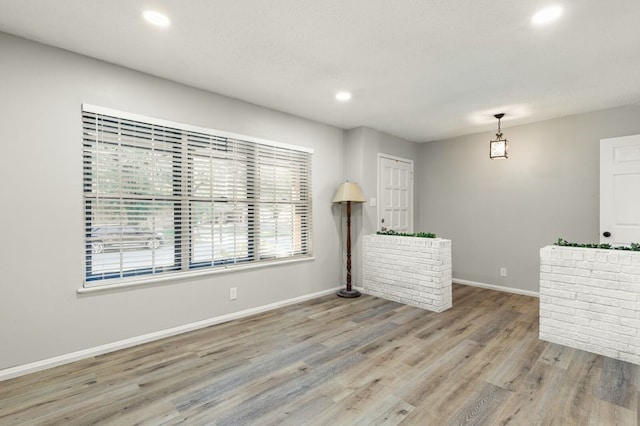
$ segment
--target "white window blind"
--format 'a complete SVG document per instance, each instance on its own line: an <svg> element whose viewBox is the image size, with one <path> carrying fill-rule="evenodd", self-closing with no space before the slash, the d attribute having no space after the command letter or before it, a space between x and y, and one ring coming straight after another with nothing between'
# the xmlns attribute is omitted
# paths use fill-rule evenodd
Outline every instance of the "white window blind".
<svg viewBox="0 0 640 426"><path fill-rule="evenodd" d="M245 264L311 255L311 152L305 149L109 110L83 104L83 143L85 230L85 286L102 285L146 275L188 272L196 269Z"/></svg>

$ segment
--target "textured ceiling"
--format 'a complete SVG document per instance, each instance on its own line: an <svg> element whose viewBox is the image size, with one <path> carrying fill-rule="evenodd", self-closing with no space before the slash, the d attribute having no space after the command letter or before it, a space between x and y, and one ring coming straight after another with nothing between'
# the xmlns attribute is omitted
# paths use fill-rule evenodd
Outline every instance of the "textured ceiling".
<svg viewBox="0 0 640 426"><path fill-rule="evenodd" d="M366 126L414 141L423 142L496 128L493 113L504 112L503 127L578 113L640 102L640 0L558 0L565 10L561 20L540 29L529 24L532 14L549 3L536 0L256 0L0 0L0 30L207 90L343 128ZM141 12L149 7L168 14L173 24L167 29L154 28L141 19ZM335 102L334 93L340 90L352 91L353 99L347 103Z"/></svg>

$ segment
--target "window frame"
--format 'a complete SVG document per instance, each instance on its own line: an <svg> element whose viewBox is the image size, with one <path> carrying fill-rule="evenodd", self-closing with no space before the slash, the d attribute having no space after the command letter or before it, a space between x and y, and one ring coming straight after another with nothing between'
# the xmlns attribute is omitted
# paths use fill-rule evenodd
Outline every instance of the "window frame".
<svg viewBox="0 0 640 426"><path fill-rule="evenodd" d="M294 145L130 113L84 103L82 107L83 185L84 263L83 292L97 289L118 287L126 285L164 281L170 279L271 265L313 259L313 216L312 177L313 149ZM101 225L92 220L92 205L96 200L110 198L101 193L97 195L92 189L92 184L97 178L94 163L87 159L87 153L96 154L87 147L91 145L86 128L86 115L92 115L96 118L96 130L98 118L107 117L125 121L134 122L176 130L181 136L176 145L180 147L180 158L175 162L174 154L171 174L174 188L172 195L163 200L161 195L154 194L147 197L151 203L160 200L173 205L173 266L160 266L157 272L155 264L134 269L123 269L122 260L118 271L95 273L92 266L96 253L92 253L91 240L91 229ZM195 261L195 233L196 226L192 221L195 215L193 206L199 203L208 203L211 209L229 200L202 199L195 196L191 184L195 171L194 160L198 155L189 140L193 134L202 135L217 140L234 141L245 147L253 147L253 156L242 153L239 162L244 162L247 172L245 177L246 201L246 222L247 255L243 257L216 258L212 244L210 261ZM292 248L290 255L262 258L260 250L260 209L267 205L256 192L262 183L249 182L260 178L255 175L265 160L257 152L273 150L275 159L278 152L293 152L284 159L303 159L300 165L292 161L289 165L289 173L298 174L297 182L303 187L298 193L301 201L290 200L281 202L295 212L291 217L292 225L292 247L297 244L301 249L295 252ZM298 215L303 224L298 234L294 233L293 223ZM97 150L100 144L106 142L99 139L97 130L94 142ZM121 194L114 196L121 204L126 197ZM214 150L209 150L208 161L212 161ZM233 225L234 248L237 231ZM141 145L136 150L152 149ZM235 205L239 205L238 198L231 200ZM122 243L119 251L121 257L124 250ZM221 162L235 161L224 157ZM277 191L278 184L274 183L273 192ZM211 182L217 182L212 175ZM213 221L211 225L213 235L214 227ZM248 172L253 166L253 174ZM136 200L145 200L144 196Z"/></svg>

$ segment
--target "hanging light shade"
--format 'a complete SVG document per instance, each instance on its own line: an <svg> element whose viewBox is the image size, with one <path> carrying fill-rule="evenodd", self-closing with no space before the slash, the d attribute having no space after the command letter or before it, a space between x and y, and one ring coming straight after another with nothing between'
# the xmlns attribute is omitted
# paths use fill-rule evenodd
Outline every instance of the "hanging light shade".
<svg viewBox="0 0 640 426"><path fill-rule="evenodd" d="M504 117L505 113L501 113L493 115L498 121L498 131L495 140L490 140L490 159L508 159L508 141L503 135L501 131L501 119Z"/></svg>

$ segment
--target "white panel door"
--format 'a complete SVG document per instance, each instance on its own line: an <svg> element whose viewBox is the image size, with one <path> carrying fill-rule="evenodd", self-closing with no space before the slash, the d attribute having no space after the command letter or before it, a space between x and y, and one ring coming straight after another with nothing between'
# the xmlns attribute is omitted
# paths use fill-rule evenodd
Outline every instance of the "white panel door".
<svg viewBox="0 0 640 426"><path fill-rule="evenodd" d="M640 135L622 137L600 140L600 243L621 244L640 243Z"/></svg>
<svg viewBox="0 0 640 426"><path fill-rule="evenodd" d="M393 230L398 232L413 233L413 161L393 157L389 157L379 154L378 181L378 192L380 201L378 205L378 230Z"/></svg>

